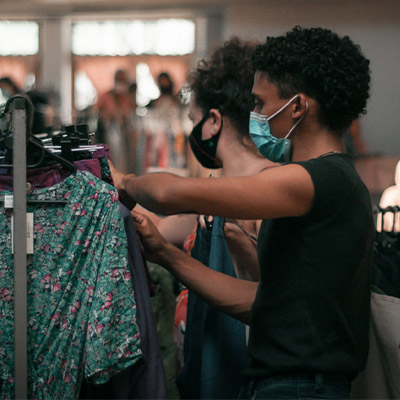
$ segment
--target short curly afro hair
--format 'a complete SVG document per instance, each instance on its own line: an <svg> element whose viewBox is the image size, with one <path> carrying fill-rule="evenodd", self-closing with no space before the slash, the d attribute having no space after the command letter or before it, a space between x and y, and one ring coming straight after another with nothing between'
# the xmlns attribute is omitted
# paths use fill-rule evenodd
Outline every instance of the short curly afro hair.
<svg viewBox="0 0 400 400"><path fill-rule="evenodd" d="M327 29L319 28L302 28L297 26L283 36L275 37L267 37L265 44L259 45L256 49L253 56L253 63L256 70L266 73L267 79L277 86L279 95L285 99L301 92L315 99L319 106L319 117L322 124L332 131L343 132L360 114L364 114L369 92L370 77L369 60L364 57L358 45L354 44L348 36L341 37Z"/></svg>
<svg viewBox="0 0 400 400"><path fill-rule="evenodd" d="M244 136L248 135L249 123L249 114L253 107L254 103L251 93L252 86L253 86L255 70L252 63L252 57L256 44L249 42L241 42L238 38L234 37L215 50L212 54L209 60L200 60L196 68L188 75L188 82L195 97L195 103L201 109L204 114L212 108L218 109L224 116L228 117L233 125L237 130L240 136Z"/></svg>

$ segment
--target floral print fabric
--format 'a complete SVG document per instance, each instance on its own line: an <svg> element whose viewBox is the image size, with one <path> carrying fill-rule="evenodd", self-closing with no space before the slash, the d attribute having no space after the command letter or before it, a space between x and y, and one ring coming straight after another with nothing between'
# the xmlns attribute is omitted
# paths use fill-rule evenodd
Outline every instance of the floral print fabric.
<svg viewBox="0 0 400 400"><path fill-rule="evenodd" d="M116 189L85 171L79 171L58 184L46 189L38 189L28 192L28 199L53 200L68 200L66 205L46 204L28 205L28 212L34 212L34 255L28 255L28 383L29 397L38 399L77 398L83 377L96 384L105 383L112 375L135 363L141 356L139 332L136 322L136 308L127 258L127 241ZM0 360L1 398L14 398L13 374L14 365L13 256L11 250L11 237L10 210L0 209L0 223L2 227L0 234Z"/></svg>

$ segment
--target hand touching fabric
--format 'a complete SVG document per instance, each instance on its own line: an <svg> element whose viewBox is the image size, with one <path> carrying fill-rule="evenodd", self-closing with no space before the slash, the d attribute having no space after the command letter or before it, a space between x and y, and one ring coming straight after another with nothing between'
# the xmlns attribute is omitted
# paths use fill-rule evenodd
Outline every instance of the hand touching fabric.
<svg viewBox="0 0 400 400"><path fill-rule="evenodd" d="M135 201L130 197L126 194L125 190L122 189L123 180L126 175L116 169L112 162L108 159L108 165L109 163L110 170L114 184L115 187L118 191L121 202L125 204L130 210L134 208L136 204L136 201ZM135 175L133 174L129 174L134 177Z"/></svg>
<svg viewBox="0 0 400 400"><path fill-rule="evenodd" d="M160 233L149 217L141 213L135 211L131 211L132 216L138 233L141 241L145 257L148 260L155 263L162 264L162 256L167 244L167 242Z"/></svg>
<svg viewBox="0 0 400 400"><path fill-rule="evenodd" d="M148 217L135 211L131 211L137 231L140 237L146 259L156 263L164 267L176 276L181 282L201 296L213 306L244 322L249 323L250 310L257 291L258 283L239 279L230 276L213 270L186 254L170 243L165 240Z"/></svg>

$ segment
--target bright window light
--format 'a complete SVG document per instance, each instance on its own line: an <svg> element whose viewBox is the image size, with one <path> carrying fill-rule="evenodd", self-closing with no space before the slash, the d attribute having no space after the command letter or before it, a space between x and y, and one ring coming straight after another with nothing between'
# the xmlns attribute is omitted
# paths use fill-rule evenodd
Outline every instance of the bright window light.
<svg viewBox="0 0 400 400"><path fill-rule="evenodd" d="M195 24L192 20L178 19L158 19L160 20L148 21L135 20L133 21L97 21L77 22L73 24L72 31L72 52L77 55L105 55L116 56L148 54L167 55L180 55L189 54L194 51L195 35Z"/></svg>
<svg viewBox="0 0 400 400"><path fill-rule="evenodd" d="M29 21L6 21L2 20L0 23L0 36L3 40L0 40L0 55L2 56L33 55L38 53L39 47L39 27L38 23Z"/></svg>
<svg viewBox="0 0 400 400"><path fill-rule="evenodd" d="M91 106L96 102L97 98L97 92L91 81L87 75L84 71L80 71L75 74L75 108L79 110L83 110Z"/></svg>
<svg viewBox="0 0 400 400"><path fill-rule="evenodd" d="M145 63L139 63L136 68L137 97L137 102L138 106L144 106L148 104L150 100L156 99L161 94L151 74L149 66Z"/></svg>

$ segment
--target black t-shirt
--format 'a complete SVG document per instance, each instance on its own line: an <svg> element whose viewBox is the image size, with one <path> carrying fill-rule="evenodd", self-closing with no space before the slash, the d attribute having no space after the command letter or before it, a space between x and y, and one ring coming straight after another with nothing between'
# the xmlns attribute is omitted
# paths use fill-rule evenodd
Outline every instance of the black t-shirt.
<svg viewBox="0 0 400 400"><path fill-rule="evenodd" d="M304 216L263 221L258 238L258 255L261 274L260 284L251 313L249 348L250 362L245 374L249 377L263 377L280 374L295 373L301 371L343 373L354 375L364 367L368 351L368 337L371 263L374 233L374 224L370 197L367 189L356 172L351 158L344 154L334 154L302 162L296 162L307 170L313 181L315 193L311 211Z"/></svg>

